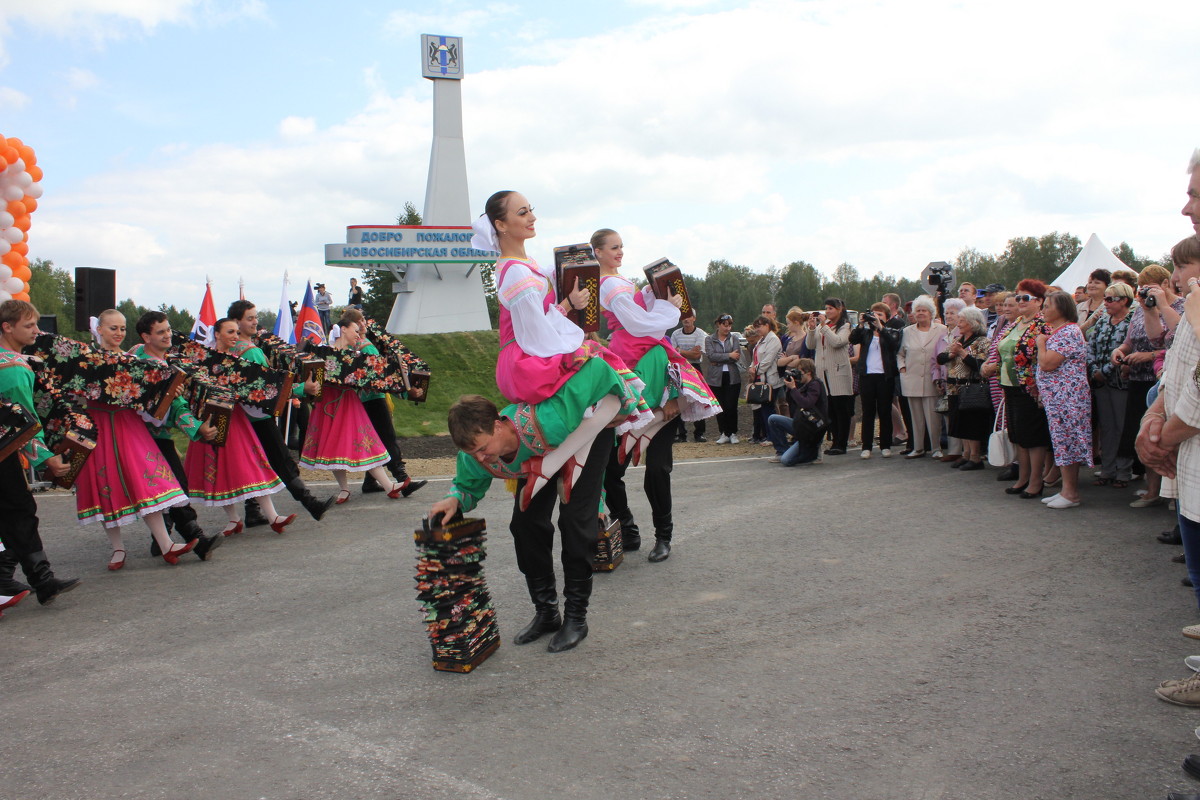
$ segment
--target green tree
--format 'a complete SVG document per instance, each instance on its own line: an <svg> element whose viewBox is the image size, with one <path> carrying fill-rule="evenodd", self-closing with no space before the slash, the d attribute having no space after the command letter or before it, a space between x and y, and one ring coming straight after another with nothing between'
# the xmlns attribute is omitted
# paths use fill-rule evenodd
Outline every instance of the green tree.
<svg viewBox="0 0 1200 800"><path fill-rule="evenodd" d="M1077 256L1081 248L1080 240L1071 234L1054 232L1040 237L1021 237L1010 239L999 261L1003 278L998 281L1011 289L1022 279L1031 278L1047 282L1054 280Z"/></svg>
<svg viewBox="0 0 1200 800"><path fill-rule="evenodd" d="M1120 244L1112 248L1113 254L1126 265L1135 272L1139 272L1147 266L1154 263L1160 263L1148 257L1138 256L1127 242L1122 241Z"/></svg>

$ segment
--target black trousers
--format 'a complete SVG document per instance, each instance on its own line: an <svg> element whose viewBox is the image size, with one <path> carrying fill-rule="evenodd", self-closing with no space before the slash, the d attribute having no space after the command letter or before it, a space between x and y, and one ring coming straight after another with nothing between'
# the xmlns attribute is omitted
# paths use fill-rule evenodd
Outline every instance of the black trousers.
<svg viewBox="0 0 1200 800"><path fill-rule="evenodd" d="M671 477L673 466L673 432L669 424L663 426L651 440L643 459L645 466L644 489L650 505L656 538L671 539L673 529L672 514ZM628 500L624 477L628 464L619 464L615 446L609 455L607 468L604 475L604 485L606 505L611 515L623 523L633 519Z"/></svg>
<svg viewBox="0 0 1200 800"><path fill-rule="evenodd" d="M402 482L407 475L406 468L394 429L392 417L385 398L379 398L362 402L362 404L376 432L387 450L389 457L387 468L396 479Z"/></svg>
<svg viewBox="0 0 1200 800"><path fill-rule="evenodd" d="M601 484L609 454L613 449L613 432L606 428L596 438L589 452L580 479L573 485L570 503L559 503L558 526L561 538L561 562L565 579L584 579L592 576L592 562L598 536L598 511L600 507ZM556 482L551 481L533 497L524 513L519 509L519 497L524 485L523 479L518 485L510 527L513 537L518 567L527 579L552 578L554 574L553 559L554 526L552 520L554 505L558 500Z"/></svg>
<svg viewBox="0 0 1200 800"><path fill-rule="evenodd" d="M172 472L186 495L188 487L184 468L172 439L152 437L170 467ZM170 519L176 528L185 523L194 522L197 518L197 513L191 504L177 506L172 506L167 510Z"/></svg>
<svg viewBox="0 0 1200 800"><path fill-rule="evenodd" d="M850 426L853 415L854 403L854 395L828 396L828 406L831 424L830 431L832 438L832 447L837 449L846 450L848 443Z"/></svg>
<svg viewBox="0 0 1200 800"><path fill-rule="evenodd" d="M27 483L18 454L14 453L0 462L0 543L15 556L20 557L45 550L38 530L37 505Z"/></svg>
<svg viewBox="0 0 1200 800"><path fill-rule="evenodd" d="M263 448L271 468L284 483L290 494L297 500L303 500L307 492L300 478L297 465L286 448L281 432L274 417L268 417L251 421L251 425Z"/></svg>
<svg viewBox="0 0 1200 800"><path fill-rule="evenodd" d="M859 385L862 404L862 450L870 450L874 440L875 422L878 415L880 449L890 449L893 437L892 406L895 389L895 378L876 373L861 376Z"/></svg>
<svg viewBox="0 0 1200 800"><path fill-rule="evenodd" d="M738 404L741 386L740 382L730 382L730 375L735 374L731 371L722 373L722 381L720 385L708 384L711 390L721 406L721 411L717 417L718 432L722 435L732 435L737 433L738 423Z"/></svg>

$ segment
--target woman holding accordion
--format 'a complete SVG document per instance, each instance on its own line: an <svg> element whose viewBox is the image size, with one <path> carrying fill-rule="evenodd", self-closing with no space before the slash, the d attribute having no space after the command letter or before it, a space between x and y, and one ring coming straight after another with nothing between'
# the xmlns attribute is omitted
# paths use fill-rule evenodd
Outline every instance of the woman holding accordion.
<svg viewBox="0 0 1200 800"><path fill-rule="evenodd" d="M245 528L239 513L238 500L253 498L273 531L281 534L296 518L295 513L284 517L278 514L270 496L283 488L283 482L272 469L266 454L241 405L233 404L225 443L221 447L199 439L190 444L184 462L189 495L203 505L223 507L229 521L222 533L227 536L239 533ZM238 342L238 326L235 320L223 318L214 325L215 350L228 354Z"/></svg>
<svg viewBox="0 0 1200 800"><path fill-rule="evenodd" d="M126 556L120 529L140 518L146 523L161 551L163 561L175 565L180 556L190 551L198 540L183 544L174 543L166 529L162 511L173 506L187 504L188 499L175 477L169 464L149 434L144 423L133 410L88 399L87 411L95 424L95 448L85 462L74 484L78 518L81 523L101 522L113 549L107 569L115 571L124 567ZM108 309L93 319L93 334L100 349L120 353L126 333L126 320L118 310ZM134 383L128 372L102 378L111 387L123 381Z"/></svg>

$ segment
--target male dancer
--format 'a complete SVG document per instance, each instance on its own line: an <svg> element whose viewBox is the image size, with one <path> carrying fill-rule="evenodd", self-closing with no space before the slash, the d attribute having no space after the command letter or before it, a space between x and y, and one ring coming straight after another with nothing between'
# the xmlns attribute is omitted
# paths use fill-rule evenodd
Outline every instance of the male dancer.
<svg viewBox="0 0 1200 800"><path fill-rule="evenodd" d="M534 641L547 633L556 632L547 649L557 653L577 646L588 634L586 615L592 587L592 564L597 538L596 514L599 506L602 476L615 440L609 427L636 409L637 399L619 376L602 359L591 359L553 396L538 404L510 404L501 413L492 402L478 395L463 396L451 407L448 418L451 436L460 450L454 482L446 497L431 507L430 516L453 517L459 510L470 511L478 504L496 476L519 480L510 527L514 540L518 565L525 578L536 613L533 619L513 640L519 645ZM551 518L557 497L552 482L556 474L564 483L558 518L564 579L564 618L559 617L553 561L554 526Z"/></svg>
<svg viewBox="0 0 1200 800"><path fill-rule="evenodd" d="M30 588L13 579L18 562L42 605L48 604L61 594L76 588L81 582L77 579L58 579L52 571L38 530L37 506L26 480L19 453L15 452L0 462L0 543L3 547L0 557L0 609L13 606L29 594ZM34 407L33 395L34 375L19 351L34 342L39 332L38 326L39 314L33 305L25 301L10 300L0 303L0 399L18 404L31 411ZM69 467L62 457L50 453L40 432L21 450L35 468L44 468L57 478L68 473Z"/></svg>
<svg viewBox="0 0 1200 800"><path fill-rule="evenodd" d="M299 473L298 467L288 451L278 426L273 418L251 407L243 407L262 446L272 469L283 481L290 494L299 501L315 520L319 520L334 502L337 496L331 496L324 500L319 500L310 493ZM257 313L254 304L245 300L237 300L230 305L226 316L237 321L240 339L236 348L230 354L264 366L269 365L262 351L251 342L258 329ZM252 527L269 524L253 500L247 500L245 506L245 527ZM297 396L302 391L302 387L297 387Z"/></svg>
<svg viewBox="0 0 1200 800"><path fill-rule="evenodd" d="M147 428L184 492L188 492L185 472L169 430L176 427L193 441L199 438L212 442L218 431L211 425L195 418L183 397L175 397L167 415L161 422L147 420ZM129 352L140 358L165 362L172 339L172 331L167 317L162 311L149 311L136 322L135 328L143 342ZM212 550L221 544L224 538L219 534L206 535L198 523L196 510L188 504L173 506L167 510L168 518L173 526L183 537L185 542L197 541L192 551L203 561L209 560ZM161 549L152 536L151 556L161 556Z"/></svg>

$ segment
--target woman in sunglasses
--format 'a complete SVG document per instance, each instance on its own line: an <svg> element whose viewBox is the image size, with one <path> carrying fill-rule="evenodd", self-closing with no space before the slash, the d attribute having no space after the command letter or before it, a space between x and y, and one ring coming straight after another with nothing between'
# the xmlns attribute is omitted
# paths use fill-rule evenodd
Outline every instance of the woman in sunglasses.
<svg viewBox="0 0 1200 800"><path fill-rule="evenodd" d="M1018 472L1016 483L1004 491L1025 499L1038 497L1042 494L1045 459L1051 440L1045 409L1037 402L1036 369L1037 357L1036 336L1050 333L1041 314L1047 287L1043 282L1026 278L1018 284L1015 297L1019 317L998 344L1000 383L1004 391L1009 437L1017 452Z"/></svg>
<svg viewBox="0 0 1200 800"><path fill-rule="evenodd" d="M1106 288L1103 296L1104 312L1095 318L1089 340L1089 369L1096 411L1095 425L1098 431L1101 460L1101 474L1092 484L1099 486L1111 485L1115 488L1126 489L1131 478L1132 456L1120 454L1119 447L1124 427L1129 388L1121 367L1111 361L1111 355L1125 340L1132 317L1134 290L1124 283L1114 282Z"/></svg>

